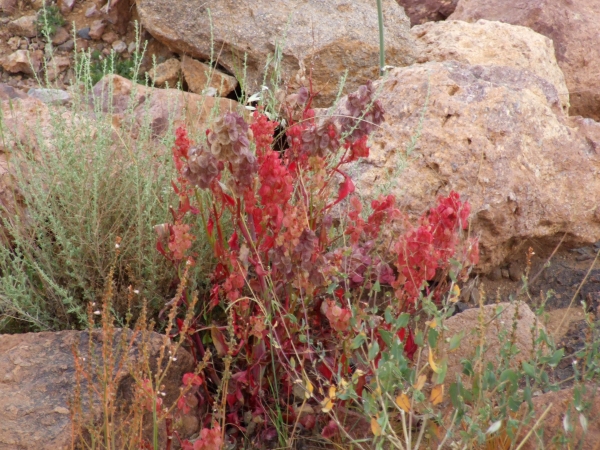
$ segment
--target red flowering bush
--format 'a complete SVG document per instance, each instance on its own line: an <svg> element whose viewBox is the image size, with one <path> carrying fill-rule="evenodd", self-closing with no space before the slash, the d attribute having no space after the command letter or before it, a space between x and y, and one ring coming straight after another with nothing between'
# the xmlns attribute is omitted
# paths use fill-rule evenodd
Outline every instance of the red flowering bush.
<svg viewBox="0 0 600 450"><path fill-rule="evenodd" d="M422 217L416 226L398 209L393 195L371 200L369 215L355 192L355 185L343 167L368 155L367 136L384 121L384 111L370 83L347 97L334 114L319 117L311 107L311 94L304 88L289 97L285 109L287 148L279 153L273 149L274 134L279 124L257 110L249 123L238 113L228 112L207 133L207 142L192 145L185 129L178 129L173 154L178 177L172 185L180 200L171 223L158 226L157 249L179 268L195 263L189 221L202 222L213 251L214 263L206 296L200 299L196 317L186 331L195 358L203 359L208 344L220 358L204 370L204 377L190 376L184 380L197 401L179 400L182 412L189 412L191 405L205 405L204 424L219 423L221 428L204 429L200 438L191 448L215 448L225 429L228 440L250 439L265 442L278 438L277 425L282 421L294 430L318 428L326 438L338 433L329 416L335 404L347 407L352 398L368 398L366 389L387 352L410 361L417 347L408 315L417 311L423 297L439 301L448 289L446 274L453 269L455 276L464 276L477 257L477 243L465 237L469 207L453 191ZM186 315L190 293L182 292L175 300ZM369 362L360 359L363 346L368 345ZM451 268L451 259L462 262L462 269ZM299 403L313 406L300 412Z"/></svg>

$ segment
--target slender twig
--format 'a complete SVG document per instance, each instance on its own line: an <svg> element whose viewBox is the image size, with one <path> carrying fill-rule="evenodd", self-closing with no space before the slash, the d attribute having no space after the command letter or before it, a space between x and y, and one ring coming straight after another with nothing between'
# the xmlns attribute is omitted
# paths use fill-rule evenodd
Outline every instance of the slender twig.
<svg viewBox="0 0 600 450"><path fill-rule="evenodd" d="M380 76L383 76L385 71L385 57L384 34L383 11L382 0L377 0L378 14L379 36L379 52L380 72Z"/></svg>

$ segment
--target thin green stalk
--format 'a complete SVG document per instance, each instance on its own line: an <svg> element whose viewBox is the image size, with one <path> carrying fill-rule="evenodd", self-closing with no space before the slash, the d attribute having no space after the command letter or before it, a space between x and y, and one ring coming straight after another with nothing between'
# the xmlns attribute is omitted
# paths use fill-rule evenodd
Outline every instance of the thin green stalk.
<svg viewBox="0 0 600 450"><path fill-rule="evenodd" d="M385 66L385 57L384 34L383 11L382 0L377 0L378 14L379 36L379 49L380 71L380 76L384 76Z"/></svg>

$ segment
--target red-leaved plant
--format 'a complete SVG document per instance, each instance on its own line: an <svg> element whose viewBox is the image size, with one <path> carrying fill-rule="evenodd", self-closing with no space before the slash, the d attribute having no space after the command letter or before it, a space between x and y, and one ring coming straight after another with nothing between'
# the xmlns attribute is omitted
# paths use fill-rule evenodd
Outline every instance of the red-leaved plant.
<svg viewBox="0 0 600 450"><path fill-rule="evenodd" d="M341 379L350 378L358 396L369 381L371 366L358 366L351 343L359 335L375 337L379 354L386 351L386 341L381 334L392 329L389 323L375 318L385 309L395 315L415 312L422 295L437 300L448 290L445 276L453 258L463 263L462 277L478 256L477 241L464 237L470 208L454 192L438 199L438 204L421 217L416 227L398 208L393 194L371 200L368 212L355 192L355 185L343 167L369 155L367 136L384 121L384 111L370 83L348 96L332 114L319 117L311 107L312 93L305 88L287 98L283 113L287 124L287 148L278 152L272 147L279 124L257 110L249 122L234 111L225 113L207 133L206 143L192 144L184 128L178 129L173 154L178 177L172 185L180 200L171 224L158 225L158 250L178 267L195 263L190 222L202 222L215 259L209 289L199 304L200 312L187 331L191 350L199 361L210 344L220 358L208 367L203 376L189 376L183 382L194 385L192 402L182 398L179 408L187 413L193 405L205 405L204 428L198 440L184 448L217 449L223 442L249 436L263 442L276 439L282 422L297 430L320 429L324 437L332 437L337 428L328 415L337 400L334 388ZM411 359L417 347L409 324L394 332L403 341L405 357ZM185 315L189 294L183 293L176 301ZM313 405L312 409L299 411L298 403Z"/></svg>

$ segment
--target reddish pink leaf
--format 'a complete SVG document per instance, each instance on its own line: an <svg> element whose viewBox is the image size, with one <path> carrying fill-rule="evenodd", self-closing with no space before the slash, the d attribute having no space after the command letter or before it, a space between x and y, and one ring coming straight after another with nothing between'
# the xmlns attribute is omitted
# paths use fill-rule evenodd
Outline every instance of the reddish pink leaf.
<svg viewBox="0 0 600 450"><path fill-rule="evenodd" d="M225 341L225 337L217 327L213 326L211 329L211 336L214 344L219 356L223 357L227 354L229 349Z"/></svg>

